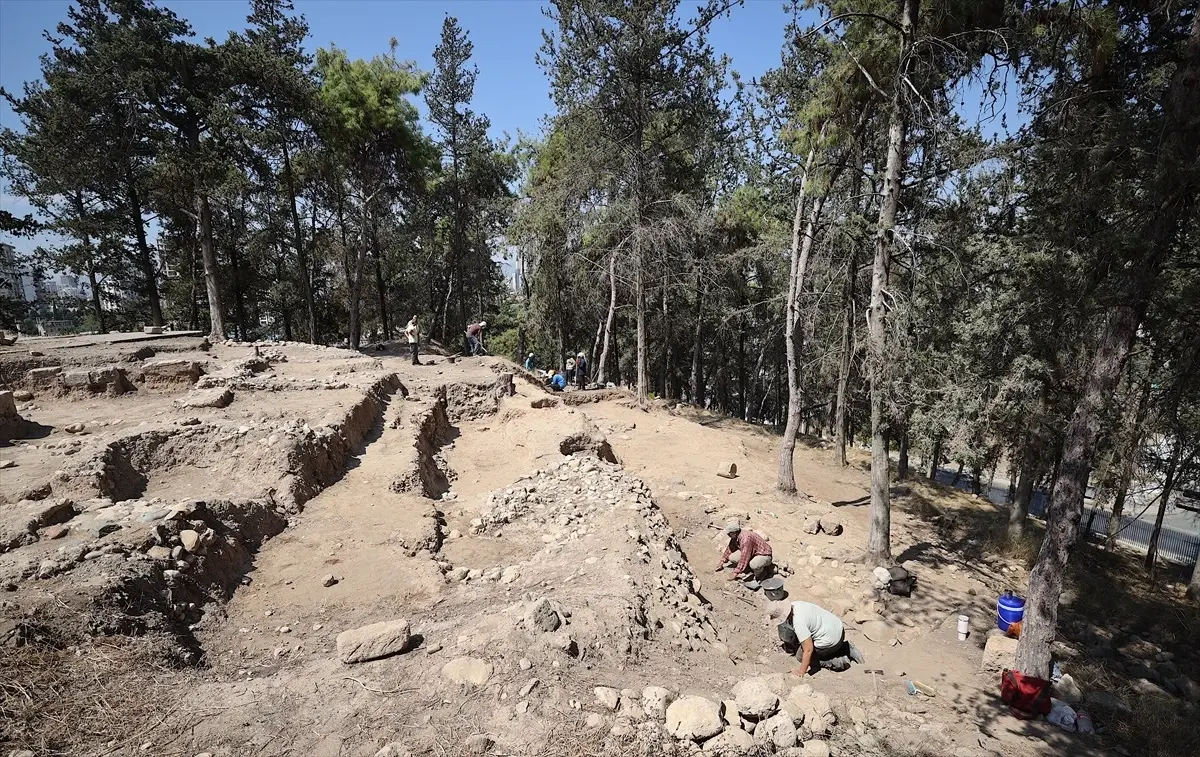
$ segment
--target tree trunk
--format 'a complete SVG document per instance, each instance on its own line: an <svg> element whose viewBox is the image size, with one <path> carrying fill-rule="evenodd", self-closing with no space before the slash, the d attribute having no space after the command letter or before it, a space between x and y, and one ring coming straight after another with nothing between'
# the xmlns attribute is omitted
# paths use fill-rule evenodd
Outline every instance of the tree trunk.
<svg viewBox="0 0 1200 757"><path fill-rule="evenodd" d="M662 311L664 342L663 365L663 396L667 399L673 399L674 395L671 378L673 357L672 352L672 332L670 318L668 288L664 285L662 291Z"/></svg>
<svg viewBox="0 0 1200 757"><path fill-rule="evenodd" d="M1200 88L1200 13L1193 20L1189 38L1166 93L1154 181L1148 183L1153 213L1143 233L1134 236L1141 242L1142 254L1136 264L1125 269L1118 294L1107 309L1105 329L1084 384L1083 392L1065 434L1062 472L1047 510L1047 531L1031 574L1026 611L1016 662L1020 671L1043 678L1049 678L1050 646L1056 634L1058 605L1066 567L1075 539L1103 410L1115 390L1168 254L1176 245L1180 230L1194 207L1197 178L1193 169L1200 146L1200 99L1194 95Z"/></svg>
<svg viewBox="0 0 1200 757"><path fill-rule="evenodd" d="M645 407L648 400L649 365L648 367L646 317L647 313L646 290L644 278L644 264L639 250L635 262L636 335L637 340L636 351L636 379L637 383L636 396L639 405Z"/></svg>
<svg viewBox="0 0 1200 757"><path fill-rule="evenodd" d="M87 260L87 271L91 293L92 304L97 323L98 333L106 333L105 323L96 272L96 267L90 234L83 230L80 234L80 241ZM76 191L72 197L78 219L82 222L86 214L86 210L81 192Z"/></svg>
<svg viewBox="0 0 1200 757"><path fill-rule="evenodd" d="M95 265L89 262L88 269L88 275L91 292L92 305L97 321L98 332L102 334L107 333Z"/></svg>
<svg viewBox="0 0 1200 757"><path fill-rule="evenodd" d="M810 149L796 199L793 219L788 292L785 308L784 338L787 364L788 406L787 418L779 454L776 488L789 494L797 491L794 474L794 450L800 423L801 409L801 392L799 372L799 352L796 326L799 319L799 298L806 272L807 258L811 245L807 234L802 238L802 222L809 176L815 159L816 149Z"/></svg>
<svg viewBox="0 0 1200 757"><path fill-rule="evenodd" d="M210 334L217 339L224 340L226 336L222 310L219 271L213 235L211 209L208 197L204 192L198 190L194 199L199 225L199 239L204 269L205 282L210 314Z"/></svg>
<svg viewBox="0 0 1200 757"><path fill-rule="evenodd" d="M1110 552L1115 548L1121 525L1121 519L1127 496L1138 461L1143 435L1143 426L1148 408L1152 382L1146 379L1142 385L1132 422L1127 428L1128 436L1121 451L1120 472L1112 509L1106 529L1105 549Z"/></svg>
<svg viewBox="0 0 1200 757"><path fill-rule="evenodd" d="M907 477L909 466L909 434L907 424L901 431L899 446L899 455L897 471L897 480L904 481Z"/></svg>
<svg viewBox="0 0 1200 757"><path fill-rule="evenodd" d="M703 310L703 303L702 274L698 262L695 274L695 300L692 357L689 385L689 398L692 403L700 407L704 405L703 350L702 332Z"/></svg>
<svg viewBox="0 0 1200 757"><path fill-rule="evenodd" d="M383 341L390 340L392 331L387 304L386 288L382 268L381 256L378 241L373 237L375 280L383 337Z"/></svg>
<svg viewBox="0 0 1200 757"><path fill-rule="evenodd" d="M737 355L738 377L738 417L743 421L747 420L746 414L747 410L747 391L745 345L746 337L745 320L744 316L738 318L738 351Z"/></svg>
<svg viewBox="0 0 1200 757"><path fill-rule="evenodd" d="M153 260L146 236L141 204L136 182L131 167L126 167L126 187L129 210L137 244L137 261L145 282L145 292L148 298L151 315L151 325L161 327L164 323Z"/></svg>
<svg viewBox="0 0 1200 757"><path fill-rule="evenodd" d="M1032 432L1026 435L1023 446L1022 459L1019 472L1020 480L1009 512L1008 535L1009 542L1014 544L1020 542L1025 536L1027 521L1035 483L1038 477L1037 463L1038 447L1035 436Z"/></svg>
<svg viewBox="0 0 1200 757"><path fill-rule="evenodd" d="M930 480L936 481L936 475L939 469L941 460L943 440L944 435L940 433L935 437L932 449L928 469L929 471L928 476Z"/></svg>
<svg viewBox="0 0 1200 757"><path fill-rule="evenodd" d="M301 291L305 301L308 338L309 343L317 343L316 310L309 261L300 219L293 172L286 138L282 146L286 187L288 195L293 235L293 244L295 248L300 272Z"/></svg>
<svg viewBox="0 0 1200 757"><path fill-rule="evenodd" d="M1153 571L1156 563L1159 540L1166 509L1176 481L1176 475L1180 467L1184 443L1183 437L1177 437L1174 446L1173 452L1166 471L1161 492L1159 496L1159 506L1144 562L1144 566L1147 571Z"/></svg>
<svg viewBox="0 0 1200 757"><path fill-rule="evenodd" d="M615 251L609 254L608 266L609 300L608 308L604 326L603 345L597 365L598 369L597 382L602 385L606 385L608 357L613 337L613 327L616 309L617 293L616 270L616 255Z"/></svg>
<svg viewBox="0 0 1200 757"><path fill-rule="evenodd" d="M243 280L236 242L227 244L227 253L230 259L230 272L234 291L235 305L235 329L239 341L248 341L247 322L243 291Z"/></svg>
<svg viewBox="0 0 1200 757"><path fill-rule="evenodd" d="M857 272L857 246L852 244L846 279L843 292L843 316L836 405L834 421L835 435L835 445L840 466L847 466L847 404L849 400L849 381L852 362L852 337L854 325L855 295Z"/></svg>
<svg viewBox="0 0 1200 757"><path fill-rule="evenodd" d="M899 67L893 83L886 167L875 245L868 324L868 368L870 391L872 450L871 477L871 498L867 547L867 564L876 566L891 563L890 534L889 460L885 442L884 387L886 341L884 289L887 283L903 171L907 118L904 110L903 81L908 68L912 38L921 0L904 0L900 17Z"/></svg>
<svg viewBox="0 0 1200 757"><path fill-rule="evenodd" d="M361 307L363 276L367 258L369 218L368 212L364 206L363 219L363 229L360 231L358 249L353 261L350 285L349 340L350 348L356 350L360 348L361 342Z"/></svg>

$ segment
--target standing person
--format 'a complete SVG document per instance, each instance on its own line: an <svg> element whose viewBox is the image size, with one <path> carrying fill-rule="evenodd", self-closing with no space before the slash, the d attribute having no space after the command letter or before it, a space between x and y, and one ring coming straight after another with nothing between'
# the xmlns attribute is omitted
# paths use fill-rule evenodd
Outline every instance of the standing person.
<svg viewBox="0 0 1200 757"><path fill-rule="evenodd" d="M573 357L569 357L566 362L565 379L569 384L573 384L575 379L576 363L575 359Z"/></svg>
<svg viewBox="0 0 1200 757"><path fill-rule="evenodd" d="M577 354L576 363L576 384L579 389L584 389L587 383L588 374L587 369L587 362L584 351Z"/></svg>
<svg viewBox="0 0 1200 757"><path fill-rule="evenodd" d="M536 367L536 362L534 353L530 352L527 356L524 362L524 367L526 371L533 372Z"/></svg>
<svg viewBox="0 0 1200 757"><path fill-rule="evenodd" d="M410 347L413 365L423 365L419 360L419 351L420 333L417 315L413 315L404 330L405 336Z"/></svg>
<svg viewBox="0 0 1200 757"><path fill-rule="evenodd" d="M471 324L467 328L466 332L469 348L469 352L471 356L482 354L484 350L482 340L482 334L487 325L486 321L481 320L480 322Z"/></svg>
<svg viewBox="0 0 1200 757"><path fill-rule="evenodd" d="M773 602L769 609L769 622L776 623L779 637L787 651L801 661L801 666L792 672L800 677L821 668L839 672L848 669L852 662L863 664L864 658L857 648L845 639L844 623L836 615L812 603L801 601L789 602Z"/></svg>

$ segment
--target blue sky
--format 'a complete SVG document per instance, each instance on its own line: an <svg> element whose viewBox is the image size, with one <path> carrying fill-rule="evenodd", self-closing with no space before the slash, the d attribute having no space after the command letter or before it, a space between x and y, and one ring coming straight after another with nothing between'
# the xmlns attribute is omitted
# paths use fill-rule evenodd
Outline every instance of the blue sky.
<svg viewBox="0 0 1200 757"><path fill-rule="evenodd" d="M423 71L432 69L432 51L439 40L442 21L447 14L457 16L475 45L475 62L479 69L474 108L491 119L493 134L537 133L542 118L551 110L547 79L535 61L546 19L542 14L543 0L296 0L297 11L307 16L311 29L310 48L336 43L354 57L368 58L386 52L390 38L397 38L399 57L414 60ZM710 39L717 53L730 56L733 67L749 80L778 63L785 25L789 20L783 0L748 0L712 26ZM0 0L0 86L19 92L23 82L39 78L39 56L50 49L42 34L65 18L69 0ZM230 30L243 30L249 6L248 0L159 0L191 23L198 37L225 38ZM22 215L29 208L0 187L0 207ZM0 105L0 125L16 126L15 117L5 103Z"/></svg>

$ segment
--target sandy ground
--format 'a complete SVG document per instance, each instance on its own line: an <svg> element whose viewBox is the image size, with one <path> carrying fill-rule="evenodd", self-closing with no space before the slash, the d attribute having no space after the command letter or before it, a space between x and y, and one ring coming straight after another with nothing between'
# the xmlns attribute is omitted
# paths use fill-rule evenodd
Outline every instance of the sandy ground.
<svg viewBox="0 0 1200 757"><path fill-rule="evenodd" d="M639 688L654 684L719 698L736 680L793 669L765 618L766 599L713 571L723 544L716 527L733 516L768 535L791 597L844 608L849 638L865 653L868 663L841 674L822 672L806 680L829 695L840 721L829 741L835 754L1072 755L1099 753L1099 746L1044 723L1017 722L998 707L996 675L979 671L997 593L1026 585L1025 567L1011 560L967 560L921 512L920 504L946 497L960 506L988 508L959 494L913 484L894 487L893 553L920 578L916 594L872 606L870 567L857 562L866 539L868 480L862 453L842 469L817 439L798 446L794 468L802 496L781 495L773 488L778 438L762 429L683 408L638 409L627 399L534 410L529 403L546 395L521 379L493 413L471 413L448 424L431 459L450 481L450 494L436 499L394 485L413 455L414 437L442 385L489 383L505 364L492 358L414 367L401 357L294 348L277 371L291 382L351 379L351 386L313 391L247 392L228 408L188 411L208 423L251 425L261 445L273 423L298 419L313 424L356 401L365 379L395 372L405 391L391 395L346 464L346 473L289 516L285 529L257 549L242 585L228 602L209 604L191 630L203 656L202 668L156 674L172 695L158 724L95 746L88 754L371 755L388 743L409 743L416 753L459 754L466 734L489 733L501 754L568 754L560 729L578 737L596 685ZM624 473L644 481L682 548L718 635L696 650L652 639L627 656L612 653L603 629L595 629L597 654L566 658L524 644L502 625L506 609L539 592L584 606L621 596L624 528L598 515L577 539L518 522L474 535L472 525L493 494L564 461L558 444L579 423L594 423L609 441ZM0 492L11 497L53 475L63 460L52 444L67 439L63 426L86 416L85 450L143 426L177 421L176 393L144 393L125 397L34 399L23 412L46 430L32 445L0 449L18 465L3 472ZM393 618L408 619L421 646L403 655L354 666L338 662L335 639L341 631ZM256 487L252 476L225 478L186 462L152 475L143 496L167 500L237 494ZM488 689L473 693L437 684L442 664L463 653L487 659L495 671ZM443 575L450 565L479 570L521 567L517 581L455 581ZM517 692L533 674L542 682L535 710L515 709ZM810 519L833 515L846 529L837 537L804 533ZM217 347L215 353L179 354L221 363L248 353L247 347ZM919 680L938 690L935 698L907 696L904 681ZM958 641L955 621L961 613L971 616L971 638ZM737 478L719 478L717 464L736 462Z"/></svg>

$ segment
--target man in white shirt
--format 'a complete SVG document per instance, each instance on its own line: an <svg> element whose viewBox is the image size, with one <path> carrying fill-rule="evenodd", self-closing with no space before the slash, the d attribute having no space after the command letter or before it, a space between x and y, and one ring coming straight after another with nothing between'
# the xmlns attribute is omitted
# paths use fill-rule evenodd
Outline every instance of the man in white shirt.
<svg viewBox="0 0 1200 757"><path fill-rule="evenodd" d="M413 365L421 365L418 357L420 333L417 316L413 315L404 330L405 336L410 347Z"/></svg>
<svg viewBox="0 0 1200 757"><path fill-rule="evenodd" d="M845 630L841 619L827 610L809 602L797 601L793 602L773 602L769 608L769 622L777 624L779 637L787 650L801 660L801 666L792 673L801 676L821 668L836 671L843 671L849 668L852 662L862 664L864 659L858 649L845 639Z"/></svg>

